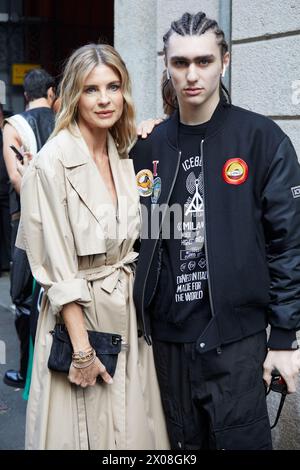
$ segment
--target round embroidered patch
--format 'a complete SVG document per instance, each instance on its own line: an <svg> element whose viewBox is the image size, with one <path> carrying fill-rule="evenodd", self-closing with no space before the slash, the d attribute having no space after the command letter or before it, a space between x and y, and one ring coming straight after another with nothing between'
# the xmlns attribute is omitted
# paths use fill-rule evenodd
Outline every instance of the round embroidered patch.
<svg viewBox="0 0 300 470"><path fill-rule="evenodd" d="M145 197L149 196L152 194L153 186L153 175L151 171L147 169L143 169L138 172L136 176L137 184L138 189L140 196Z"/></svg>
<svg viewBox="0 0 300 470"><path fill-rule="evenodd" d="M230 184L237 185L241 184L245 182L248 176L248 166L246 162L242 159L238 158L233 158L226 161L223 168L223 178L226 183Z"/></svg>

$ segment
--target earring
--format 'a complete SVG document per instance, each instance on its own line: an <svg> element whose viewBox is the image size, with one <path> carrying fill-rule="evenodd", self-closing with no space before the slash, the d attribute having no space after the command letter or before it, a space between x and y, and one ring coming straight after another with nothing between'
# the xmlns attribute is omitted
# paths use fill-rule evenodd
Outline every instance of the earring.
<svg viewBox="0 0 300 470"><path fill-rule="evenodd" d="M167 80L170 80L171 76L170 78L170 74L168 69L166 69L166 72Z"/></svg>
<svg viewBox="0 0 300 470"><path fill-rule="evenodd" d="M224 78L225 76L226 71L226 67L224 64L221 77Z"/></svg>

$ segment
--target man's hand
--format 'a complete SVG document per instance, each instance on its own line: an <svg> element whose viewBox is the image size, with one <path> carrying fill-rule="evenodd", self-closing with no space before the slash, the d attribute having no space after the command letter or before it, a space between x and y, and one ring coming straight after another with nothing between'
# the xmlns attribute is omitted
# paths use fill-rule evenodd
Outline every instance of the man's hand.
<svg viewBox="0 0 300 470"><path fill-rule="evenodd" d="M137 127L137 135L143 137L141 138L146 138L153 130L156 125L157 125L164 121L163 120L162 118L159 118L155 119L150 119L142 121Z"/></svg>
<svg viewBox="0 0 300 470"><path fill-rule="evenodd" d="M30 152L23 152L23 165L17 158L16 161L17 169L22 178L24 174L28 167L31 160L32 160L33 156Z"/></svg>
<svg viewBox="0 0 300 470"><path fill-rule="evenodd" d="M285 381L288 389L288 393L294 393L296 390L296 381L299 373L300 367L300 350L269 350L263 365L264 372L263 377L269 388L271 381L271 374L274 369L277 369L280 374Z"/></svg>
<svg viewBox="0 0 300 470"><path fill-rule="evenodd" d="M14 145L18 150L22 145L21 140L15 128L7 122L3 129L3 154L7 171L9 176L10 182L12 183L13 187L18 194L20 193L21 181L21 177L18 171L17 166L17 159L14 152L10 147L10 145Z"/></svg>

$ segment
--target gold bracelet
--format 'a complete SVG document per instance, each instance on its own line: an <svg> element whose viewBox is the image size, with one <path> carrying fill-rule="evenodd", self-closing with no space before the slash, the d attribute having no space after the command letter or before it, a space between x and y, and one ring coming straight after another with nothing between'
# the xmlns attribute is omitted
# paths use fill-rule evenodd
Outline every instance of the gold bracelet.
<svg viewBox="0 0 300 470"><path fill-rule="evenodd" d="M94 349L88 355L83 358L72 358L72 362L78 363L79 364L83 364L90 361L92 359L96 356L96 353Z"/></svg>
<svg viewBox="0 0 300 470"><path fill-rule="evenodd" d="M73 357L72 355L72 362L76 362L74 363L81 365L79 364L84 364L88 362L96 356L96 353L94 349L90 352L90 353L83 357Z"/></svg>
<svg viewBox="0 0 300 470"><path fill-rule="evenodd" d="M82 357L72 356L72 360L76 361L77 362L85 362L93 357L94 353L94 351L91 351L91 352Z"/></svg>
<svg viewBox="0 0 300 470"><path fill-rule="evenodd" d="M96 358L96 354L86 365L86 363L82 364L74 363L74 361L72 361L72 364L74 368L79 369L83 369L88 367L94 363Z"/></svg>
<svg viewBox="0 0 300 470"><path fill-rule="evenodd" d="M72 358L77 359L84 358L93 352L95 350L91 347L86 350L87 351L82 350L78 351L72 353Z"/></svg>

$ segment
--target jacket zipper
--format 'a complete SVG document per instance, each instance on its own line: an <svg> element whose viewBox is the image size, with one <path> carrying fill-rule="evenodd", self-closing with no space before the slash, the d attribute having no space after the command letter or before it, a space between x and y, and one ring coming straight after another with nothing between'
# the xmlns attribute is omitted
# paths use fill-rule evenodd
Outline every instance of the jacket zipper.
<svg viewBox="0 0 300 470"><path fill-rule="evenodd" d="M142 291L142 319L144 334L145 339L148 345L151 345L152 343L150 335L147 335L145 322L144 307L145 289L150 270L150 269L153 259L154 254L158 240L157 240L152 251L152 252L145 279ZM181 151L179 151L178 155L178 159L175 173L173 181L166 201L166 205L168 205L171 196L177 177L179 169L181 157ZM161 221L161 223L159 227L159 238L160 236L162 227L164 220L164 216Z"/></svg>
<svg viewBox="0 0 300 470"><path fill-rule="evenodd" d="M203 204L204 210L204 225L205 243L205 247L206 261L208 278L208 282L209 300L212 316L215 316L214 308L213 304L212 295L211 284L211 280L209 272L209 259L207 233L206 229L207 225L206 211L205 206L205 185L204 164L204 152L203 148L204 140L203 138L201 141L201 158L202 166L203 182L203 186L204 206Z"/></svg>
<svg viewBox="0 0 300 470"><path fill-rule="evenodd" d="M148 305L150 305L154 297L158 284L161 270L162 260L162 237L160 233L159 242L158 240L159 248L158 246L159 254L158 252L159 262L157 273L156 280L152 295L151 296Z"/></svg>

